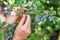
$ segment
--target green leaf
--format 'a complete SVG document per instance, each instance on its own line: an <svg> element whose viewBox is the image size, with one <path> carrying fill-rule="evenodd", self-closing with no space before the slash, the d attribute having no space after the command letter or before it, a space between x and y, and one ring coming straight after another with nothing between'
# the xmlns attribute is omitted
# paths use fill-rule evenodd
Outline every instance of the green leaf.
<svg viewBox="0 0 60 40"><path fill-rule="evenodd" d="M1 3L3 0L0 0Z"/></svg>
<svg viewBox="0 0 60 40"><path fill-rule="evenodd" d="M7 6L8 6L8 2L3 1L3 3Z"/></svg>
<svg viewBox="0 0 60 40"><path fill-rule="evenodd" d="M0 23L0 29L3 27Z"/></svg>
<svg viewBox="0 0 60 40"><path fill-rule="evenodd" d="M15 2L15 0L8 0L10 6L11 5L12 6Z"/></svg>
<svg viewBox="0 0 60 40"><path fill-rule="evenodd" d="M4 31L0 31L0 40L4 40Z"/></svg>
<svg viewBox="0 0 60 40"><path fill-rule="evenodd" d="M53 30L51 26L47 26L47 30L51 33L53 32Z"/></svg>
<svg viewBox="0 0 60 40"><path fill-rule="evenodd" d="M57 18L56 22L58 23L56 24L60 24L60 18Z"/></svg>
<svg viewBox="0 0 60 40"><path fill-rule="evenodd" d="M57 24L55 27L55 30L60 30L60 25Z"/></svg>
<svg viewBox="0 0 60 40"><path fill-rule="evenodd" d="M60 11L59 9L58 14L60 17Z"/></svg>

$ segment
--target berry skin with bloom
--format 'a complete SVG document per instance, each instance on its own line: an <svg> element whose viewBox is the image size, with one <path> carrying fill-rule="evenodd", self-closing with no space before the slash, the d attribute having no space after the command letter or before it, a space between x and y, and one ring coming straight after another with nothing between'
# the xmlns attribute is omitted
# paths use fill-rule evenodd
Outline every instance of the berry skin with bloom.
<svg viewBox="0 0 60 40"><path fill-rule="evenodd" d="M2 24L3 27L7 22L5 20Z"/></svg>
<svg viewBox="0 0 60 40"><path fill-rule="evenodd" d="M48 16L49 21L52 21L53 17L52 16Z"/></svg>
<svg viewBox="0 0 60 40"><path fill-rule="evenodd" d="M36 22L42 21L43 20L48 17L48 14L40 16L36 16Z"/></svg>
<svg viewBox="0 0 60 40"><path fill-rule="evenodd" d="M44 15L40 16L36 16L36 22L39 22L45 19L46 18L48 18L50 22L51 20L52 22L53 16L51 16L47 14Z"/></svg>
<svg viewBox="0 0 60 40"><path fill-rule="evenodd" d="M6 40L11 40L13 35L10 33L9 33L5 39Z"/></svg>
<svg viewBox="0 0 60 40"><path fill-rule="evenodd" d="M3 14L10 14L11 12L9 7L5 7L3 12L5 13Z"/></svg>

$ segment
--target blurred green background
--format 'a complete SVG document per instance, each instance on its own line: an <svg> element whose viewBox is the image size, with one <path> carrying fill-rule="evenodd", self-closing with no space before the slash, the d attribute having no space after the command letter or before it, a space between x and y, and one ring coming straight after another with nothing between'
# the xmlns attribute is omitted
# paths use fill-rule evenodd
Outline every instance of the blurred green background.
<svg viewBox="0 0 60 40"><path fill-rule="evenodd" d="M0 0L1 1L3 1L6 6L8 6L12 9L15 7L20 6L24 8L27 7L30 9L30 8L34 10L39 10L39 12L28 11L27 13L31 16L31 31L32 31L30 35L29 34L29 38L28 36L25 40L51 40L51 36L55 35L60 33L60 0L7 0L7 2L3 0ZM35 23L36 19L36 16L41 16L45 14L53 15L51 16L53 17L52 21L50 21L46 19L44 19L44 20L37 23ZM60 40L59 37L56 36L57 40Z"/></svg>

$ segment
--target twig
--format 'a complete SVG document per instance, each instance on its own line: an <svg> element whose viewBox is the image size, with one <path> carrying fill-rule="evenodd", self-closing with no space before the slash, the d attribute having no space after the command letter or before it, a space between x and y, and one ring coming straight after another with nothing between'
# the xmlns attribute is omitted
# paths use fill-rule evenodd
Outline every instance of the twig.
<svg viewBox="0 0 60 40"><path fill-rule="evenodd" d="M0 29L0 31L6 30L7 28L8 27L4 27Z"/></svg>
<svg viewBox="0 0 60 40"><path fill-rule="evenodd" d="M36 10L24 8L21 8L21 10L31 11L36 12L40 12L40 10Z"/></svg>

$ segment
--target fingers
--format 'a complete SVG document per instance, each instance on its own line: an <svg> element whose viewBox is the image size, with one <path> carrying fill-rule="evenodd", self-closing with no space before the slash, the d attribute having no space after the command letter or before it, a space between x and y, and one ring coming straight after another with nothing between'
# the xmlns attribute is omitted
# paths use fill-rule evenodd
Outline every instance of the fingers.
<svg viewBox="0 0 60 40"><path fill-rule="evenodd" d="M27 26L31 24L31 20L29 15L28 15L25 23L24 26Z"/></svg>
<svg viewBox="0 0 60 40"><path fill-rule="evenodd" d="M14 9L13 10L11 13L11 15L7 15L6 17L7 19L7 23L10 24L15 23L18 17L20 17L16 14L16 10L17 12L20 8L21 7L17 7Z"/></svg>
<svg viewBox="0 0 60 40"><path fill-rule="evenodd" d="M16 29L20 29L20 28L28 33L32 32L31 31L30 27L31 23L30 16L28 14L26 21L26 23L25 20L26 16L24 14L18 25ZM25 22L25 24L23 23ZM23 24L24 24L24 25L23 26Z"/></svg>
<svg viewBox="0 0 60 40"><path fill-rule="evenodd" d="M22 28L22 29L28 33L32 32L31 31L30 27L31 23L31 20L29 15L28 14L27 19L25 23Z"/></svg>
<svg viewBox="0 0 60 40"><path fill-rule="evenodd" d="M4 20L5 22L6 19L4 15L2 14L0 14L0 19Z"/></svg>
<svg viewBox="0 0 60 40"><path fill-rule="evenodd" d="M18 26L23 25L23 24L25 20L25 15L23 15L23 16L18 25Z"/></svg>
<svg viewBox="0 0 60 40"><path fill-rule="evenodd" d="M31 30L30 25L27 30L27 33L31 33Z"/></svg>
<svg viewBox="0 0 60 40"><path fill-rule="evenodd" d="M24 14L23 16L16 29L15 30L15 35L21 36L21 38L26 38L31 32L30 26L31 22L29 14L27 17L26 22L25 21L25 20L26 16ZM25 22L25 24L23 23ZM18 30L18 34L17 32ZM23 24L24 24L24 25L23 26Z"/></svg>

